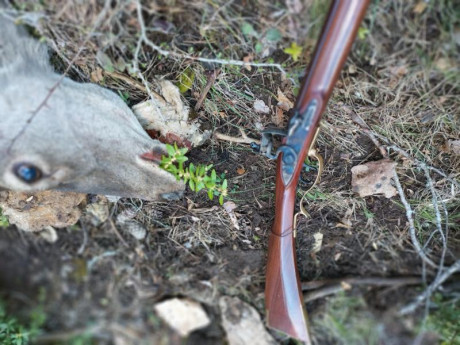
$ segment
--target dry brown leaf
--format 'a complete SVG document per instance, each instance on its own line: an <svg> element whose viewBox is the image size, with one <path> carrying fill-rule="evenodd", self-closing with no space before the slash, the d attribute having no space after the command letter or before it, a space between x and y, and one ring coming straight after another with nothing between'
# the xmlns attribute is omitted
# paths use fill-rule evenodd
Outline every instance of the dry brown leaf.
<svg viewBox="0 0 460 345"><path fill-rule="evenodd" d="M244 57L243 56L243 61L247 64L244 64L244 68L249 71L253 70L252 69L251 65L248 64L253 61L253 56L254 55L250 54L248 55Z"/></svg>
<svg viewBox="0 0 460 345"><path fill-rule="evenodd" d="M371 162L356 166L351 169L352 175L352 188L353 192L358 193L360 197L363 197L371 195L382 194L387 198L391 198L397 194L396 189L392 186L390 181L394 175L396 163L388 159L382 159L382 160Z"/></svg>
<svg viewBox="0 0 460 345"><path fill-rule="evenodd" d="M243 168L245 167L238 167L237 169L237 173L238 175L242 175L247 171Z"/></svg>
<svg viewBox="0 0 460 345"><path fill-rule="evenodd" d="M272 121L276 126L281 127L283 126L284 120L284 113L282 109L278 107L275 107L275 112L272 117Z"/></svg>
<svg viewBox="0 0 460 345"><path fill-rule="evenodd" d="M104 79L102 71L102 69L98 67L93 71L91 72L90 77L91 81L95 83L97 83L103 80Z"/></svg>
<svg viewBox="0 0 460 345"><path fill-rule="evenodd" d="M210 324L210 320L201 305L193 300L173 298L154 305L154 309L158 316L180 335L185 337L195 330L208 326Z"/></svg>
<svg viewBox="0 0 460 345"><path fill-rule="evenodd" d="M282 91L278 88L277 93L277 98L278 102L277 106L282 109L282 110L287 111L294 107L294 103L287 98Z"/></svg>
<svg viewBox="0 0 460 345"><path fill-rule="evenodd" d="M417 14L421 14L427 7L428 6L427 2L422 0L417 3L413 10L413 13Z"/></svg>
<svg viewBox="0 0 460 345"><path fill-rule="evenodd" d="M236 205L233 201L228 201L224 203L223 206L225 210L229 216L231 222L234 227L238 230L240 229L238 222L238 220L234 212L234 208L235 210L237 206Z"/></svg>

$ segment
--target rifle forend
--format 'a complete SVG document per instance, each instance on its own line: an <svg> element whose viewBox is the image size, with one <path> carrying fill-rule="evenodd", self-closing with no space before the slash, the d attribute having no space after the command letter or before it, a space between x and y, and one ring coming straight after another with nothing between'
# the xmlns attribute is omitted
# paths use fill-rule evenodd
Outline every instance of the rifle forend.
<svg viewBox="0 0 460 345"><path fill-rule="evenodd" d="M294 225L293 218L297 184L304 160L316 134L320 119L340 72L350 50L360 24L370 1L366 0L334 0L332 4L307 75L304 81L295 106L295 115L291 118L288 128L288 134L278 151L275 210L275 218L269 242L265 295L268 326L283 332L292 337L303 341L307 344L311 343L308 331L306 310L304 304L296 262Z"/></svg>

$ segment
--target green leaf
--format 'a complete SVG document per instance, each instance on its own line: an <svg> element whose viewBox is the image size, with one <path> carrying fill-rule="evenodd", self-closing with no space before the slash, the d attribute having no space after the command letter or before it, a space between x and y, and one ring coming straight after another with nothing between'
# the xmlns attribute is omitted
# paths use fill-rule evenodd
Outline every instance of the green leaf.
<svg viewBox="0 0 460 345"><path fill-rule="evenodd" d="M216 182L217 177L216 172L215 170L212 170L211 175L211 180L214 182Z"/></svg>
<svg viewBox="0 0 460 345"><path fill-rule="evenodd" d="M258 54L262 53L263 47L262 43L258 42L257 42L254 47L256 53Z"/></svg>
<svg viewBox="0 0 460 345"><path fill-rule="evenodd" d="M268 41L275 42L275 43L281 40L282 36L280 31L279 30L275 28L272 28L268 30L266 34L266 38Z"/></svg>
<svg viewBox="0 0 460 345"><path fill-rule="evenodd" d="M219 204L222 205L223 205L224 199L223 195L221 194L219 198Z"/></svg>
<svg viewBox="0 0 460 345"><path fill-rule="evenodd" d="M225 190L227 189L227 179L225 179L222 184L222 189Z"/></svg>
<svg viewBox="0 0 460 345"><path fill-rule="evenodd" d="M258 35L253 26L249 23L246 22L242 24L241 29L242 32L245 37L248 38L252 36L254 37Z"/></svg>
<svg viewBox="0 0 460 345"><path fill-rule="evenodd" d="M180 75L178 85L177 85L181 94L183 94L189 90L190 90L193 84L195 77L195 72L190 68L186 68Z"/></svg>
<svg viewBox="0 0 460 345"><path fill-rule="evenodd" d="M364 27L360 27L358 30L358 34L357 34L359 39L362 40L363 40L367 37L369 33L369 29L368 29Z"/></svg>
<svg viewBox="0 0 460 345"><path fill-rule="evenodd" d="M96 59L99 64L105 71L110 72L114 72L115 69L111 60L108 55L104 53L101 51L99 51L96 55Z"/></svg>
<svg viewBox="0 0 460 345"><path fill-rule="evenodd" d="M195 191L195 183L192 178L189 182L189 186L192 191Z"/></svg>
<svg viewBox="0 0 460 345"><path fill-rule="evenodd" d="M182 163L183 163L188 160L188 158L184 156L180 156L176 158L177 162Z"/></svg>
<svg viewBox="0 0 460 345"><path fill-rule="evenodd" d="M198 182L196 186L197 192L198 192L204 188L205 187L204 183L200 181L201 182Z"/></svg>
<svg viewBox="0 0 460 345"><path fill-rule="evenodd" d="M209 189L207 193L208 193L208 196L210 200L213 200L214 196L213 190Z"/></svg>
<svg viewBox="0 0 460 345"><path fill-rule="evenodd" d="M169 156L174 156L175 152L175 150L173 146L168 144L166 144L166 149L168 153Z"/></svg>
<svg viewBox="0 0 460 345"><path fill-rule="evenodd" d="M294 61L297 61L302 52L302 47L298 46L296 42L293 42L289 48L285 48L283 51L287 54L291 56Z"/></svg>

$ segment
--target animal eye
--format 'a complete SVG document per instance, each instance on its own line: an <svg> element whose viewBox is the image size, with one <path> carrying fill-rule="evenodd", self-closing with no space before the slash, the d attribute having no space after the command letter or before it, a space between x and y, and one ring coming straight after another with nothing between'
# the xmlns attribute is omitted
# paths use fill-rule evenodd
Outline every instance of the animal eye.
<svg viewBox="0 0 460 345"><path fill-rule="evenodd" d="M41 179L43 175L41 170L39 168L32 164L28 163L20 163L14 166L14 174L20 179L25 182L30 184L36 182Z"/></svg>

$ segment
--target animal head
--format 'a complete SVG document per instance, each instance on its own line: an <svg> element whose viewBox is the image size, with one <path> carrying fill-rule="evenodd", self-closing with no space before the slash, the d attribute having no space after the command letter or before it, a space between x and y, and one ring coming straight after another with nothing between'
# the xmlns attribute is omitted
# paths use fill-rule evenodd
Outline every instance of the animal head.
<svg viewBox="0 0 460 345"><path fill-rule="evenodd" d="M164 151L164 146L147 135L127 105L114 93L93 84L81 84L60 76L53 72L49 65L45 47L28 37L19 27L2 17L0 12L0 82L2 86L0 93L0 188L27 191L51 189L89 193L155 199L162 195L171 196L185 187L170 174L159 168L158 161Z"/></svg>

